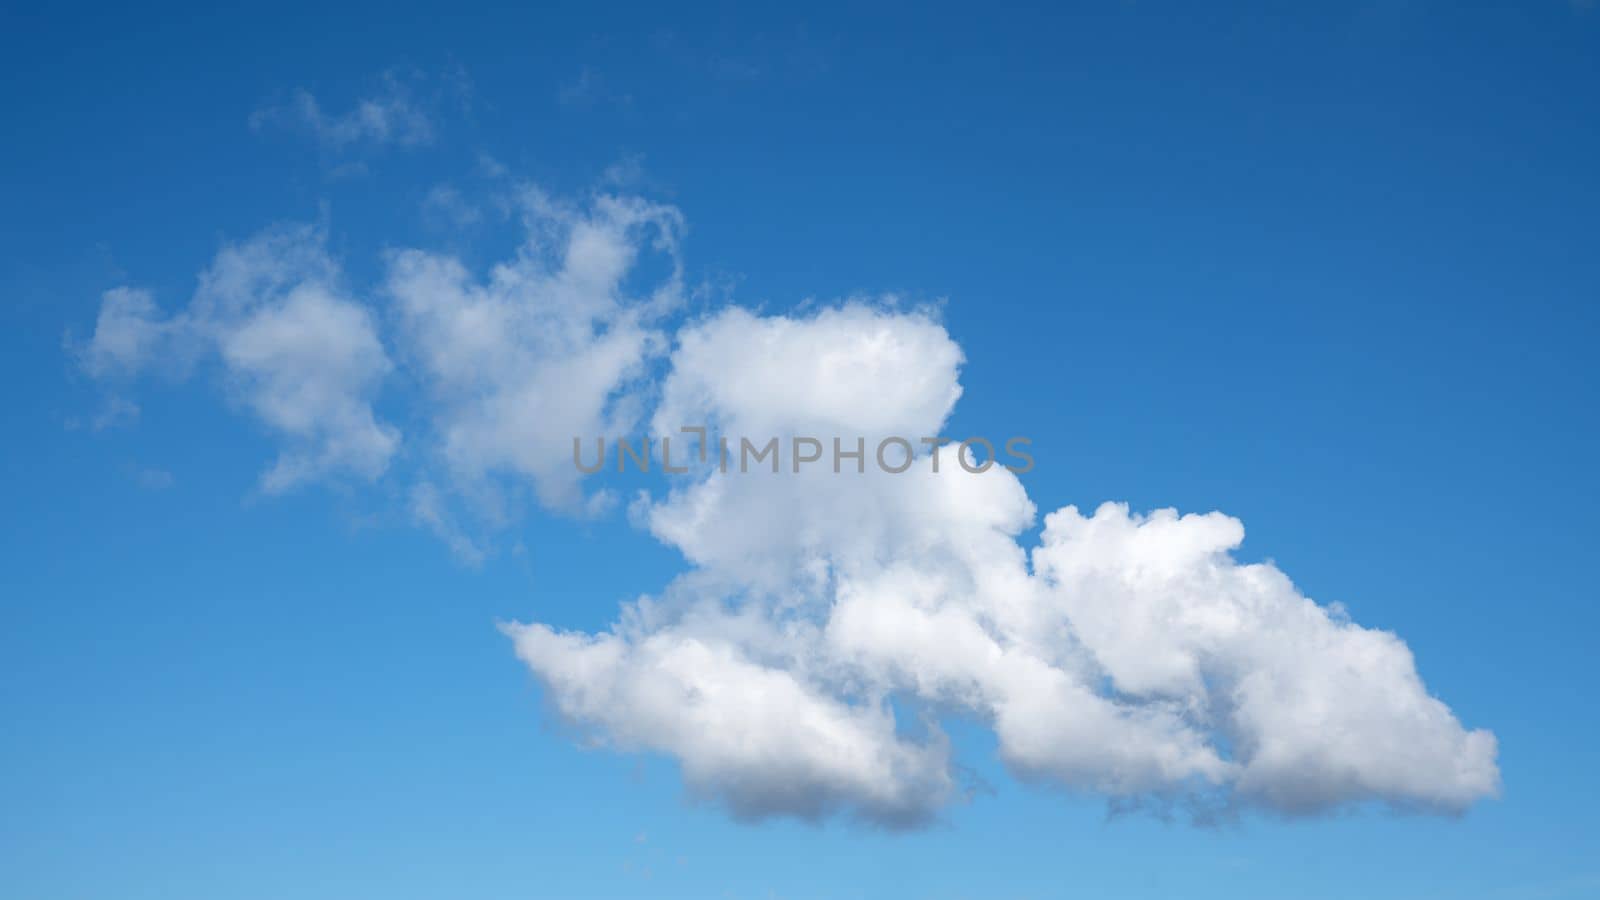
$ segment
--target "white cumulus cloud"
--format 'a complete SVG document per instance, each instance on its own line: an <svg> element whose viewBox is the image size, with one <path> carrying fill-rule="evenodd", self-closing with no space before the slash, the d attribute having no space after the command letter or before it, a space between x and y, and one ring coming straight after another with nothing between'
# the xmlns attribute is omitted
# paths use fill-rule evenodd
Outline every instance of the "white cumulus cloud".
<svg viewBox="0 0 1600 900"><path fill-rule="evenodd" d="M1253 809L1300 816L1368 805L1454 813L1499 790L1494 734L1466 727L1424 684L1405 642L1312 601L1275 565L1239 561L1244 525L1223 513L1134 512L1119 503L1049 512L1035 541L1036 506L1015 474L999 464L970 473L949 448L931 449L961 395L962 351L931 312L857 301L800 314L763 316L734 306L671 329L684 304L683 218L675 208L615 193L564 204L530 187L517 194L525 237L509 258L480 271L452 255L414 247L385 255L378 315L348 288L317 227L275 228L221 250L181 311L164 314L149 293L124 286L104 294L93 337L74 348L83 371L110 385L159 369L179 376L212 361L230 398L279 437L282 452L260 481L268 493L331 475L375 479L389 470L401 437L373 408L384 381L404 367L418 430L409 514L474 565L490 553L454 513L464 500L494 509L502 482L529 486L546 507L581 514L598 510L608 495L586 492L572 457L573 437L625 436L640 428L682 443L677 462L692 460L685 427L706 426L733 441L778 439L783 465L719 468L716 455L630 508L635 522L688 561L687 571L594 635L521 622L504 627L556 710L601 745L672 756L690 789L744 818L852 816L896 827L925 823L969 795L941 723L956 716L991 729L999 757L1017 777L1134 806L1181 808L1205 819ZM903 473L885 471L874 452L885 437L909 440L913 458ZM823 459L794 472L791 437L816 439ZM833 466L834 445L866 458Z"/></svg>
<svg viewBox="0 0 1600 900"><path fill-rule="evenodd" d="M1374 802L1398 808L1452 813L1499 789L1494 735L1466 728L1423 685L1407 647L1395 634L1362 628L1307 598L1275 566L1234 560L1244 527L1224 514L1134 513L1110 503L1086 516L1071 506L1048 515L1037 547L1018 542L1036 513L1017 476L998 465L975 475L925 449L905 474L814 464L800 473L704 469L637 512L650 533L681 550L694 568L655 596L630 604L612 630L594 635L559 632L540 624L508 626L518 650L563 714L618 747L667 753L680 762L690 787L745 817L846 813L897 826L925 821L962 796L937 715L961 715L992 728L1000 756L1018 777L1131 802L1183 807L1204 818L1250 808L1305 815ZM881 436L937 436L959 392L960 350L930 317L854 304L801 317L760 317L734 309L680 332L655 424L658 431L709 420L728 434L866 435L869 450Z"/></svg>

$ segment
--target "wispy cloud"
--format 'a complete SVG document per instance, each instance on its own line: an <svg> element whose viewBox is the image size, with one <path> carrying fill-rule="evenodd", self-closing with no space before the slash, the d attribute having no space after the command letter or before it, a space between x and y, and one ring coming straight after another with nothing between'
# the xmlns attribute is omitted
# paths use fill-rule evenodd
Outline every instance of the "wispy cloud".
<svg viewBox="0 0 1600 900"><path fill-rule="evenodd" d="M590 65L583 65L575 76L560 85L557 92L557 99L563 106L578 107L606 106L623 107L631 106L633 102L632 94L613 85L597 67Z"/></svg>
<svg viewBox="0 0 1600 900"><path fill-rule="evenodd" d="M448 509L448 502L441 492L433 483L425 481L413 487L410 498L410 509L412 521L426 528L446 544L457 559L468 566L475 567L481 566L489 554L468 535Z"/></svg>
<svg viewBox="0 0 1600 900"><path fill-rule="evenodd" d="M166 315L147 291L123 286L106 292L93 335L73 350L86 374L118 386L151 370L163 369L184 376L200 360L220 361L224 384L231 397L286 441L282 453L262 477L261 489L273 494L328 474L345 473L372 480L383 472L399 444L399 432L375 418L371 399L391 366L368 310L345 289L338 265L327 252L323 230L312 226L271 227L246 241L225 246L201 274L198 289L183 309Z"/></svg>
<svg viewBox="0 0 1600 900"><path fill-rule="evenodd" d="M352 101L348 106L334 111L308 89L296 89L285 101L262 106L250 116L253 130L280 128L309 135L326 149L339 152L362 146L411 148L433 143L437 133L437 117L447 101L465 102L471 87L463 72L451 71L447 77L429 78L416 74L405 76L392 72L383 74L375 91Z"/></svg>
<svg viewBox="0 0 1600 900"><path fill-rule="evenodd" d="M483 209L465 196L461 190L449 184L440 184L431 189L423 199L423 211L426 216L433 220L449 226L464 227L476 224L483 219Z"/></svg>
<svg viewBox="0 0 1600 900"><path fill-rule="evenodd" d="M161 491L171 488L175 481L174 475L168 470L157 467L130 464L127 469L129 476L142 488L152 491Z"/></svg>

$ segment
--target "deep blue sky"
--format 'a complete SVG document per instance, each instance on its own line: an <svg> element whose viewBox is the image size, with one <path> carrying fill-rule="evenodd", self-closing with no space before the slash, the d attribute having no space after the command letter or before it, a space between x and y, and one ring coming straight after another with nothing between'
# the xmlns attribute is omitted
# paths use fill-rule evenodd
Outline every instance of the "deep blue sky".
<svg viewBox="0 0 1600 900"><path fill-rule="evenodd" d="M1257 897L1599 897L1594 646L1600 303L1600 9L1538 3L1078 4L1057 14L981 7L683 11L655 5L481 11L372 5L0 12L0 91L10 128L0 144L0 359L6 385L0 597L0 894L19 897ZM203 380L141 389L139 423L100 431L72 426L94 414L99 395L63 350L63 335L91 330L101 291L136 282L176 306L219 246L273 222L323 219L354 281L375 278L381 250L424 242L490 261L516 239L488 227L467 241L423 208L435 185L477 190L483 154L557 191L582 192L622 161L687 216L690 275L765 309L884 290L945 302L943 322L968 355L954 431L1032 436L1039 465L1024 481L1041 508L1114 500L1239 516L1249 530L1242 557L1275 560L1307 594L1406 639L1431 690L1500 740L1504 793L1455 821L1367 812L1312 822L1253 817L1219 830L1105 815L1099 800L1022 789L983 750L984 735L960 735L994 791L922 834L888 834L858 825L738 824L686 801L668 764L574 749L493 623L528 617L593 630L678 568L676 556L617 518L587 525L535 512L514 531L525 547L472 570L404 518L387 488L313 488L270 500L251 493L271 443ZM329 150L287 128L251 128L251 115L304 88L335 113L379 89L386 70L415 81L437 123L430 146Z"/></svg>

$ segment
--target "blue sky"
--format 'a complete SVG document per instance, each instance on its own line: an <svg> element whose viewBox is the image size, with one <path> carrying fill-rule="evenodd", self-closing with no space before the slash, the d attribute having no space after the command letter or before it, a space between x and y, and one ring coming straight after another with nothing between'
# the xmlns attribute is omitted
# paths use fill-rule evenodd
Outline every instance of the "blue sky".
<svg viewBox="0 0 1600 900"><path fill-rule="evenodd" d="M1230 897L1557 898L1598 896L1592 585L1600 280L1600 19L1591 7L1554 1L1462 8L1430 3L1225 6L1095 2L1057 13L892 7L772 11L556 8L479 14L393 6L3 13L4 96L14 127L0 150L7 513L0 553L0 894L22 897ZM1412 791L1366 792L1309 817L1258 802L1217 825L1145 811L1109 816L1103 790L1019 775L1001 759L1017 742L977 714L941 718L953 763L983 786L909 829L883 828L851 788L820 822L775 809L755 823L728 814L738 790L682 771L700 751L620 714L574 715L547 668L525 666L497 625L515 621L598 635L639 595L662 596L685 572L735 577L681 551L741 528L718 520L675 545L626 508L639 488L665 503L666 480L605 478L621 501L589 515L475 443L451 464L442 426L470 421L431 359L433 326L406 318L392 262L403 249L459 259L474 284L518 250L531 185L559 207L555 228L605 220L592 198L607 191L681 216L668 252L627 230L642 259L617 288L628 295L671 284L674 303L639 322L666 345L643 356L626 392L663 409L692 360L672 352L684 336L741 308L842 347L863 325L827 332L818 313L856 297L886 334L960 345L959 396L943 434L1031 437L1037 466L1016 479L1038 511L1015 543L1040 545L1046 513L1068 505L1227 514L1245 523L1239 564L1270 562L1305 596L1403 640L1424 683L1464 728L1493 731L1501 791L1443 814L1392 809ZM269 420L275 373L228 356L239 323L189 305L226 250L303 223L305 269L336 265L328 308L364 310L388 364L333 369L380 429L352 426L344 395L298 437ZM107 290L147 290L167 331L121 370L87 363ZM287 489L269 489L262 476L285 451L321 460ZM655 753L584 748L585 739L633 729ZM768 383L721 358L713 388ZM712 411L765 421L726 397ZM353 432L363 453L323 453Z"/></svg>

